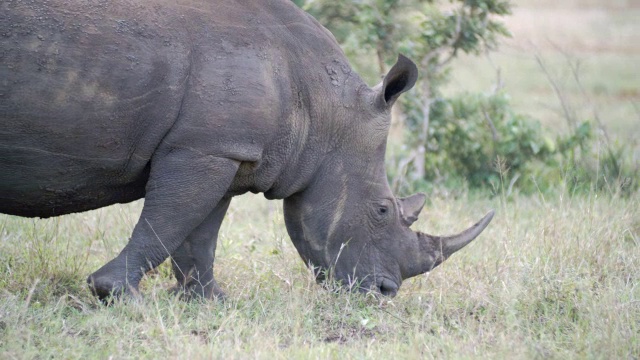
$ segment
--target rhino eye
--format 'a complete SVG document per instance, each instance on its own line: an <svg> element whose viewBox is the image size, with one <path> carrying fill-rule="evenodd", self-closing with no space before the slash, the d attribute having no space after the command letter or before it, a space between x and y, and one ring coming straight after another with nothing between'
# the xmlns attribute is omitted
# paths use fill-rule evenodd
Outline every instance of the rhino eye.
<svg viewBox="0 0 640 360"><path fill-rule="evenodd" d="M386 218L389 214L389 207L386 205L378 205L378 212L377 217L381 220Z"/></svg>
<svg viewBox="0 0 640 360"><path fill-rule="evenodd" d="M393 206L391 202L384 200L378 201L373 203L371 207L369 207L370 216L377 225L381 225L386 223L390 219L390 215L394 212L392 205Z"/></svg>

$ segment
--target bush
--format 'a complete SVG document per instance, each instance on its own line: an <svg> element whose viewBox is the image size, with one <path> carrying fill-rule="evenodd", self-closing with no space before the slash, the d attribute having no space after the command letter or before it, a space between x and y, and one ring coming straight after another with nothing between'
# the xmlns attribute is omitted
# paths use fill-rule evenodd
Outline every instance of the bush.
<svg viewBox="0 0 640 360"><path fill-rule="evenodd" d="M640 170L630 164L627 147L620 144L609 145L597 136L591 121L582 121L570 134L553 137L545 132L538 120L514 110L506 93L499 92L492 94L466 93L432 102L425 158L425 177L421 179L414 178L405 183L406 191L422 190L431 191L435 187L455 188L465 184L470 188L509 189L515 188L524 193L530 193L565 186L571 193L595 190L628 194L637 189ZM407 134L405 138L411 141L418 141L415 136L416 128L421 126L421 100L410 96L405 103ZM398 155L400 158L409 156L405 150ZM413 169L409 168L406 173L411 174ZM403 176L397 172L392 176Z"/></svg>
<svg viewBox="0 0 640 360"><path fill-rule="evenodd" d="M466 179L470 187L484 187L497 184L500 180L500 172L495 165L498 158L503 160L501 167L508 168L512 176L525 177L533 173L536 163L547 162L554 152L555 144L548 138L544 137L539 123L525 115L515 113L509 103L508 95L500 91L499 93L487 95L475 93L467 93L433 102L432 108L425 161L425 181L438 184L455 184ZM406 104L409 133L416 125L415 104L409 99Z"/></svg>

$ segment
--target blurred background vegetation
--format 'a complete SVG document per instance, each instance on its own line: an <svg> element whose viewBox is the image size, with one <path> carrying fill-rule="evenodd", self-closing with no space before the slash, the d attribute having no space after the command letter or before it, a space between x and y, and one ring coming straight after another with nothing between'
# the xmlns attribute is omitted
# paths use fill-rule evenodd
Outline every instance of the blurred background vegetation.
<svg viewBox="0 0 640 360"><path fill-rule="evenodd" d="M405 96L395 115L389 143L388 172L395 191L403 193L419 190L431 193L487 189L492 192L544 192L563 187L573 193L593 190L629 194L639 187L638 134L640 126L639 92L637 82L628 80L639 76L628 58L620 68L619 56L637 58L638 52L624 42L640 40L627 32L633 20L624 16L625 1L612 2L607 16L616 16L614 27L602 32L600 14L579 11L572 17L562 12L576 9L570 3L565 10L558 4L556 11L539 14L539 24L530 24L532 17L526 3L517 7L508 0L351 0L338 2L327 0L295 0L296 4L312 14L335 35L355 68L370 85L377 83L401 53L413 59L419 67L421 76L417 86ZM547 29L530 29L543 24ZM552 109L551 113L539 110Z"/></svg>

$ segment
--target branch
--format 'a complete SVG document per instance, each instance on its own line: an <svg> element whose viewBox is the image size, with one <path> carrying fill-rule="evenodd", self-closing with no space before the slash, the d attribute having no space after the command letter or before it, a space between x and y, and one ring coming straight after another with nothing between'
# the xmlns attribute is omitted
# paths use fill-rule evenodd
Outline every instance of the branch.
<svg viewBox="0 0 640 360"><path fill-rule="evenodd" d="M561 104L564 116L569 126L572 130L576 128L575 117L572 113L569 102L568 102L558 84L550 73L547 67L541 57L537 49L535 53L535 58L538 64L542 70L545 74Z"/></svg>
<svg viewBox="0 0 640 360"><path fill-rule="evenodd" d="M495 71L496 73L496 84L493 90L494 95L498 93L501 89L503 89L504 85L503 78L502 80L501 68L495 64L487 48L485 55L487 59L488 59L491 66Z"/></svg>
<svg viewBox="0 0 640 360"><path fill-rule="evenodd" d="M456 14L456 25L454 35L443 45L439 47L432 50L426 54L421 63L423 67L426 67L430 61L440 55L441 50L453 47L453 49L447 58L441 62L436 65L436 71L439 71L440 68L445 65L453 59L457 54L457 48L454 47L454 44L460 39L461 31L461 27L462 17L458 14Z"/></svg>
<svg viewBox="0 0 640 360"><path fill-rule="evenodd" d="M583 97L588 101L592 108L593 117L597 124L600 129L603 133L608 147L610 144L610 139L607 132L605 127L600 118L598 110L595 105L593 100L588 94L584 88L580 76L579 69L580 65L579 61L573 62L567 52L557 46L555 46L558 51L563 54L569 66L575 81Z"/></svg>
<svg viewBox="0 0 640 360"><path fill-rule="evenodd" d="M613 164L614 170L617 176L620 174L620 166L617 158L613 152L610 139L607 131L605 127L600 118L598 110L594 102L583 87L580 77L579 68L579 63L577 60L575 63L571 61L570 56L562 49L556 48L561 52L565 58L570 67L574 78L582 94L587 100L591 106L594 119L603 135L606 143L606 146L609 157Z"/></svg>
<svg viewBox="0 0 640 360"><path fill-rule="evenodd" d="M459 14L457 14L456 19L456 26L454 36L449 40L445 46L447 48L452 48L452 50L448 56L448 57L436 65L436 71L438 71L450 62L454 58L455 58L457 54L458 48L454 46L461 38L461 28L462 16ZM463 12L463 8L461 8L459 12Z"/></svg>
<svg viewBox="0 0 640 360"><path fill-rule="evenodd" d="M492 133L492 136L494 143L497 143L499 139L499 137L495 126L488 113L484 107L482 107L482 111L484 116L486 120L487 121Z"/></svg>

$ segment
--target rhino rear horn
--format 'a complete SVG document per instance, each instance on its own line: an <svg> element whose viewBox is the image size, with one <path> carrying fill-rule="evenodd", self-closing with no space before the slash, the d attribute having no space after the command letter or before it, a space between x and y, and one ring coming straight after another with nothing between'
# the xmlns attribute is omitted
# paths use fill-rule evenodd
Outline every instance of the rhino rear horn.
<svg viewBox="0 0 640 360"><path fill-rule="evenodd" d="M412 225L418 218L419 214L423 208L426 200L426 195L422 193L418 193L407 197L398 199L398 206L400 210L400 214L404 224L408 226Z"/></svg>

